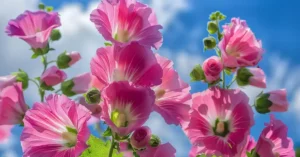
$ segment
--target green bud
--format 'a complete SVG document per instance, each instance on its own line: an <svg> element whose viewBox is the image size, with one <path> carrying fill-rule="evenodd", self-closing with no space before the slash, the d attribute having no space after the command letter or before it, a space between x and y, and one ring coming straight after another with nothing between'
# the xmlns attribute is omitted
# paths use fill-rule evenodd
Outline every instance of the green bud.
<svg viewBox="0 0 300 157"><path fill-rule="evenodd" d="M204 72L200 64L195 66L190 74L190 77L192 82L197 81L201 81L206 79L204 73Z"/></svg>
<svg viewBox="0 0 300 157"><path fill-rule="evenodd" d="M272 102L269 100L268 99L270 95L271 94L266 93L264 94L262 94L258 95L255 101L255 108L257 112L263 114L268 113L270 112L269 108L272 106Z"/></svg>
<svg viewBox="0 0 300 157"><path fill-rule="evenodd" d="M59 69L65 69L69 67L69 62L71 61L71 57L66 54L66 52L64 52L60 54L57 58L57 65Z"/></svg>
<svg viewBox="0 0 300 157"><path fill-rule="evenodd" d="M244 86L249 85L249 79L254 75L246 68L242 68L238 69L236 77L237 84L240 86Z"/></svg>
<svg viewBox="0 0 300 157"><path fill-rule="evenodd" d="M61 34L59 30L55 29L53 31L52 29L51 36L50 37L52 41L57 41L61 38Z"/></svg>
<svg viewBox="0 0 300 157"><path fill-rule="evenodd" d="M204 37L203 41L205 49L214 49L217 43L216 44L216 39L214 37L210 36L205 38Z"/></svg>
<svg viewBox="0 0 300 157"><path fill-rule="evenodd" d="M55 9L51 6L47 6L46 9L47 12L50 12L54 10Z"/></svg>
<svg viewBox="0 0 300 157"><path fill-rule="evenodd" d="M18 70L20 71L12 73L12 75L16 76L16 80L17 82L21 82L22 84L22 89L24 90L28 88L28 86L29 78L27 73L20 69Z"/></svg>
<svg viewBox="0 0 300 157"><path fill-rule="evenodd" d="M49 46L49 44L47 44L47 46L43 48L34 48L30 49L35 53L30 57L33 59L34 59L42 55L48 54L47 53L51 50L52 50Z"/></svg>
<svg viewBox="0 0 300 157"><path fill-rule="evenodd" d="M63 94L69 97L76 95L76 93L72 91L73 86L74 88L74 84L73 80L68 80L61 83L61 90Z"/></svg>
<svg viewBox="0 0 300 157"><path fill-rule="evenodd" d="M38 7L40 10L44 10L45 9L45 5L42 3L41 2L38 6Z"/></svg>
<svg viewBox="0 0 300 157"><path fill-rule="evenodd" d="M210 34L214 34L218 31L218 27L217 23L213 21L209 21L207 24L207 30Z"/></svg>
<svg viewBox="0 0 300 157"><path fill-rule="evenodd" d="M151 135L151 138L149 143L151 147L156 147L160 145L161 143L161 141L159 137L155 135Z"/></svg>
<svg viewBox="0 0 300 157"><path fill-rule="evenodd" d="M85 96L85 101L89 104L99 104L101 100L101 94L99 90L95 88L90 89L84 96Z"/></svg>

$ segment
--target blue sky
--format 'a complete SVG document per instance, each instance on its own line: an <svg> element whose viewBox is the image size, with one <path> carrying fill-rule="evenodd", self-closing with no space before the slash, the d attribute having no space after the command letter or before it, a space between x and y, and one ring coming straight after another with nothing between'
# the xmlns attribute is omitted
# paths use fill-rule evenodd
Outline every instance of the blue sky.
<svg viewBox="0 0 300 157"><path fill-rule="evenodd" d="M298 39L300 35L300 23L298 20L300 13L296 11L300 3L295 0L284 1L264 0L177 0L168 0L161 2L163 0L145 0L144 2L153 6L157 12L159 21L161 21L164 27L163 33L164 39L163 47L158 51L163 55L170 57L174 60L176 68L184 79L188 81L188 73L195 64L200 63L206 58L214 54L211 52L203 52L202 39L207 36L206 27L208 16L211 12L218 10L224 13L228 18L225 22L230 22L230 17L239 17L246 20L248 24L256 35L258 39L262 40L265 53L263 60L258 64L265 70L269 82L267 91L282 88L287 88L291 105L290 109L288 113L276 114L276 117L283 120L289 127L289 136L293 138L294 142L300 147L300 127L296 124L300 124L300 116L296 114L300 112L300 84L298 77L300 77L300 43ZM54 6L56 10L59 10L63 20L69 21L62 24L62 32L65 37L60 44L54 45L60 48L71 50L77 50L86 54L85 58L78 67L79 72L84 72L89 70L88 60L93 56L95 49L103 45L103 40L99 34L95 35L96 31L92 25L89 25L88 12L96 1L82 0L42 0L45 4ZM33 62L27 58L19 58L19 64L11 64L11 60L21 51L28 51L28 47L22 42L15 39L8 38L4 33L1 33L0 40L4 42L1 46L0 61L0 66L5 68L1 68L0 75L5 75L21 66L21 63L27 63L29 60L31 64L24 67L27 71L32 71L37 74L36 69L33 70L30 65L41 64L37 61ZM153 125L154 132L161 132L159 127L166 126L166 133L161 133L164 142L175 142L174 146L179 150L178 157L186 157L190 146L187 139L179 128L174 126L167 126L158 115L154 114L151 118L153 119L146 124ZM7 20L13 18L25 9L34 9L38 0L5 0L8 4L0 6L0 10L8 10L5 14L0 11L0 18L4 17L5 20L0 21L0 28L4 30ZM13 128L14 135L11 143L4 148L12 149L12 153L4 149L0 149L0 157L5 156L9 153L20 156L21 148L17 141L19 137L20 128ZM269 115L256 115L256 124L253 128L251 134L257 138L263 128L264 123L269 121ZM191 83L192 87L192 92L199 92L205 89L205 85L201 83ZM255 96L261 89L245 88L245 92L251 97ZM33 102L37 99L30 92L26 93L30 98L29 102ZM74 75L78 72L71 69L67 74ZM14 55L4 55L5 50ZM11 46L14 44L18 45L19 48ZM100 44L93 44L98 40ZM73 21L77 25L72 25ZM177 135L175 140L173 135ZM72 39L72 42L66 39Z"/></svg>

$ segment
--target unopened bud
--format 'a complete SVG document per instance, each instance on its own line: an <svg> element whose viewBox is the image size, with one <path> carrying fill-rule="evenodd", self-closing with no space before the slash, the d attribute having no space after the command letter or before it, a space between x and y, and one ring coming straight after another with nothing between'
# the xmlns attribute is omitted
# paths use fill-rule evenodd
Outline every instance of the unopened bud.
<svg viewBox="0 0 300 157"><path fill-rule="evenodd" d="M38 6L38 7L40 10L44 10L45 9L45 5L42 3L41 2Z"/></svg>
<svg viewBox="0 0 300 157"><path fill-rule="evenodd" d="M156 147L160 145L161 143L161 141L159 137L155 135L153 135L152 133L151 138L149 143L151 147Z"/></svg>
<svg viewBox="0 0 300 157"><path fill-rule="evenodd" d="M151 131L149 127L145 126L141 127L135 130L131 137L130 138L130 142L133 148L138 149L136 150L141 150L145 148L146 148L151 138Z"/></svg>
<svg viewBox="0 0 300 157"><path fill-rule="evenodd" d="M272 103L269 99L268 101L270 94L264 93L266 94L260 94L256 99L255 104L255 108L257 112L262 114L269 113L270 111L270 109L269 109L272 105Z"/></svg>
<svg viewBox="0 0 300 157"><path fill-rule="evenodd" d="M95 88L93 88L89 90L85 95L85 99L88 104L96 104L100 103L101 99L101 94L99 90Z"/></svg>
<svg viewBox="0 0 300 157"><path fill-rule="evenodd" d="M214 49L216 45L216 39L214 37L210 36L211 37L207 37L203 39L203 42L206 49Z"/></svg>
<svg viewBox="0 0 300 157"><path fill-rule="evenodd" d="M52 29L51 36L50 37L52 41L56 41L60 39L61 38L61 34L59 30L55 29L53 31Z"/></svg>
<svg viewBox="0 0 300 157"><path fill-rule="evenodd" d="M215 34L218 30L218 26L215 21L209 21L207 24L207 31L211 34Z"/></svg>
<svg viewBox="0 0 300 157"><path fill-rule="evenodd" d="M77 62L81 59L81 55L78 52L74 51L70 53L65 52L61 53L57 58L57 66L61 69L65 69L69 67Z"/></svg>

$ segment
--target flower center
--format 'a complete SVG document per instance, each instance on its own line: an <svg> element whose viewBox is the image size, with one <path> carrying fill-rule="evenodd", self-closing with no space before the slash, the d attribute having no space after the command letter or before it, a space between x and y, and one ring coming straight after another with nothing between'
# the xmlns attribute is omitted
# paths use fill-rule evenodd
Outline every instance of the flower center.
<svg viewBox="0 0 300 157"><path fill-rule="evenodd" d="M226 47L226 52L231 56L236 57L240 57L240 53L236 50L237 49L229 46Z"/></svg>
<svg viewBox="0 0 300 157"><path fill-rule="evenodd" d="M77 141L77 130L73 128L67 127L65 128L67 128L67 132L63 132L62 134L62 138L66 141L65 145L68 147L74 147L76 145Z"/></svg>
<svg viewBox="0 0 300 157"><path fill-rule="evenodd" d="M116 110L117 111L113 111L111 115L111 119L113 122L117 127L127 127L128 125L128 123L127 118L125 113L120 112Z"/></svg>
<svg viewBox="0 0 300 157"><path fill-rule="evenodd" d="M120 42L125 42L123 43L130 41L130 33L126 30L118 30L117 34L115 34L114 39Z"/></svg>
<svg viewBox="0 0 300 157"><path fill-rule="evenodd" d="M229 132L228 122L222 121L221 122L218 118L215 123L215 127L213 128L214 132L214 134L218 136L225 137Z"/></svg>
<svg viewBox="0 0 300 157"><path fill-rule="evenodd" d="M157 100L158 99L162 97L163 97L166 92L164 89L157 89L159 90L155 90L155 95Z"/></svg>
<svg viewBox="0 0 300 157"><path fill-rule="evenodd" d="M275 157L280 157L280 155L277 151L275 154L274 152Z"/></svg>

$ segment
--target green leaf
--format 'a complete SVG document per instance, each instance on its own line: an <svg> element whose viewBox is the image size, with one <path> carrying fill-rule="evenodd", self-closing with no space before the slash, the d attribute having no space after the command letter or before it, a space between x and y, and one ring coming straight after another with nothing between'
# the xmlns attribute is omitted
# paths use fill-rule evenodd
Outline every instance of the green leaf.
<svg viewBox="0 0 300 157"><path fill-rule="evenodd" d="M110 128L108 127L105 132L104 131L102 135L105 137L112 136L112 132Z"/></svg>
<svg viewBox="0 0 300 157"><path fill-rule="evenodd" d="M31 59L35 59L40 56L38 55L40 54L35 53L33 53L33 56L32 54Z"/></svg>
<svg viewBox="0 0 300 157"><path fill-rule="evenodd" d="M103 44L106 46L112 46L112 43L106 42Z"/></svg>
<svg viewBox="0 0 300 157"><path fill-rule="evenodd" d="M88 148L82 153L80 157L107 157L109 154L110 147L112 142L108 141L106 143L100 139L92 135L91 135L87 143L89 146L89 148ZM112 156L113 157L121 157L124 155L118 153L115 149Z"/></svg>
<svg viewBox="0 0 300 157"><path fill-rule="evenodd" d="M199 64L197 65L196 65L190 74L191 80L192 82L197 81L201 81L206 79L204 73L204 72L200 64Z"/></svg>

